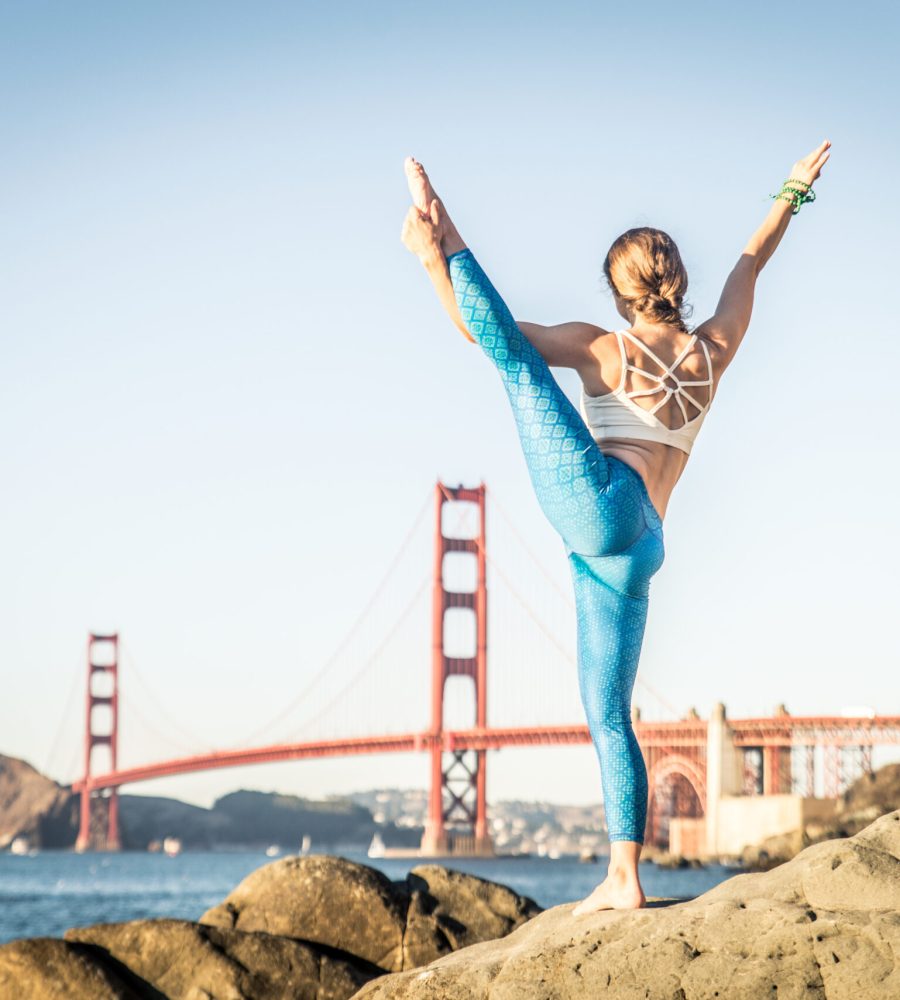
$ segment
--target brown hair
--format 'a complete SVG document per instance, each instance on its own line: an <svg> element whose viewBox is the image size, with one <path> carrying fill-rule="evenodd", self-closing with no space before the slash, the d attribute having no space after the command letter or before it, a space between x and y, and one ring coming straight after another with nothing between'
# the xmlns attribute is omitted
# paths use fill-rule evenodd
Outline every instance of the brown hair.
<svg viewBox="0 0 900 1000"><path fill-rule="evenodd" d="M615 240L606 256L603 269L611 290L617 294L634 310L640 312L651 322L670 323L687 332L683 314L690 316L693 307L682 304L688 284L688 277L676 244L666 232L650 227L631 228Z"/></svg>

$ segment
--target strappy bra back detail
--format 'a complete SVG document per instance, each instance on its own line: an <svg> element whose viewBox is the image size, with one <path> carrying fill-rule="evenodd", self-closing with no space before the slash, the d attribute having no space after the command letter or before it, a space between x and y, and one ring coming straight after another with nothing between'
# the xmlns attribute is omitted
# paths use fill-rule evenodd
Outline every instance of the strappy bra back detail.
<svg viewBox="0 0 900 1000"><path fill-rule="evenodd" d="M598 396L588 395L582 386L580 408L582 416L597 441L609 438L630 438L661 442L689 453L710 406L713 393L713 368L708 346L695 332L671 365L666 364L629 330L615 330L621 358L621 375L619 384L612 392ZM702 380L686 380L678 377L674 372L690 353L699 338L706 360L708 376ZM623 338L627 338L635 344L661 368L662 372L649 372L629 362ZM675 400L684 423L676 428L670 428L656 414L671 399ZM655 384L650 388L626 390L629 371L635 373ZM661 397L650 407L641 406L634 399L656 395ZM699 387L706 399L705 404L697 398ZM697 411L689 417L688 403Z"/></svg>

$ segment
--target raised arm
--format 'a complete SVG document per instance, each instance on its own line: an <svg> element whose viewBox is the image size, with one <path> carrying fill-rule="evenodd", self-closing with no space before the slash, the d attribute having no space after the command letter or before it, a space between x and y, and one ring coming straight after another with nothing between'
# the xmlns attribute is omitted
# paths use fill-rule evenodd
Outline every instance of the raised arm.
<svg viewBox="0 0 900 1000"><path fill-rule="evenodd" d="M763 222L751 237L726 281L713 317L703 324L705 336L717 346L719 352L721 372L732 361L750 323L756 281L762 269L780 243L792 216L793 203L777 197ZM830 143L827 139L807 156L794 164L788 177L813 185L830 154Z"/></svg>

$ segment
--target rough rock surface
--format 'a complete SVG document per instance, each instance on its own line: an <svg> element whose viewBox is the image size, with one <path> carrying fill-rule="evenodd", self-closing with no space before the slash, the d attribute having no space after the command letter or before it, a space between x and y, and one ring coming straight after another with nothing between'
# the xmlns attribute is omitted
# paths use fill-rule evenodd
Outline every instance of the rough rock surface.
<svg viewBox="0 0 900 1000"><path fill-rule="evenodd" d="M156 919L70 929L65 935L66 941L92 945L127 968L151 988L140 996L184 1000L215 998L223 1000L345 1000L381 970L331 949L277 936L211 927L183 920ZM73 992L70 997L92 996Z"/></svg>
<svg viewBox="0 0 900 1000"><path fill-rule="evenodd" d="M305 857L289 857L263 866L246 877L223 902L201 916L200 923L249 931L259 931L326 944L357 955L387 970L402 969L401 963L405 906L390 880L376 869L328 855L314 855Z"/></svg>
<svg viewBox="0 0 900 1000"><path fill-rule="evenodd" d="M442 955L476 943L504 936L543 910L532 900L517 894L506 886L434 864L414 866L405 880L405 891L410 895L404 934L403 969L414 968L428 963Z"/></svg>
<svg viewBox="0 0 900 1000"><path fill-rule="evenodd" d="M882 817L849 840L830 840L809 847L792 860L771 871L737 875L694 900L635 911L603 911L575 918L571 913L574 904L562 904L540 914L500 940L480 943L431 963L426 968L386 975L367 984L353 1000L487 1000L538 1000L613 997L617 1000L757 1000L768 997L791 1000L894 1000L900 996L900 809Z"/></svg>
<svg viewBox="0 0 900 1000"><path fill-rule="evenodd" d="M13 941L0 947L0 1000L70 1000L83 998L93 1000L144 1000L148 995L129 986L101 955L84 946L50 938L35 938Z"/></svg>
<svg viewBox="0 0 900 1000"><path fill-rule="evenodd" d="M394 882L375 869L332 855L312 855L277 860L253 872L220 904L202 915L200 923L246 931L263 931L329 946L359 957L390 972L419 966L462 947L506 934L542 910L533 900L518 895L507 887L435 865L415 866L404 881Z"/></svg>

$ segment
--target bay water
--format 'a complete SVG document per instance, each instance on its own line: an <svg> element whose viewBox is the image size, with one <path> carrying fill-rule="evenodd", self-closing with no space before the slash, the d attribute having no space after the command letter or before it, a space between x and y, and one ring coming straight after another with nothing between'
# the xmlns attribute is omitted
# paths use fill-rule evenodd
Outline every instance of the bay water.
<svg viewBox="0 0 900 1000"><path fill-rule="evenodd" d="M95 923L163 917L197 920L205 910L222 901L242 879L259 867L274 860L261 851L185 851L173 857L149 852L85 853L46 850L30 855L0 854L0 943L22 937L61 936L67 928ZM416 858L369 858L364 849L333 851L343 857L378 869L392 880L402 879L416 864L435 863L507 885L520 894L531 897L544 908L585 897L606 875L607 861L584 863L572 858L521 857L420 859ZM717 864L697 869L661 869L648 862L641 865L641 881L647 896L693 898L736 873Z"/></svg>

